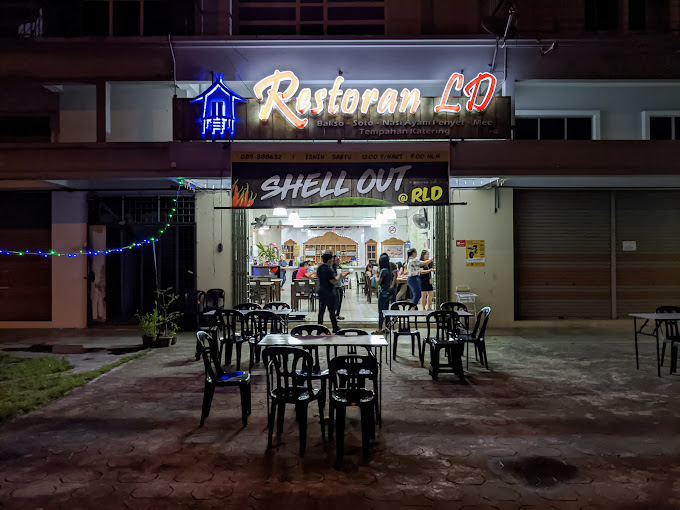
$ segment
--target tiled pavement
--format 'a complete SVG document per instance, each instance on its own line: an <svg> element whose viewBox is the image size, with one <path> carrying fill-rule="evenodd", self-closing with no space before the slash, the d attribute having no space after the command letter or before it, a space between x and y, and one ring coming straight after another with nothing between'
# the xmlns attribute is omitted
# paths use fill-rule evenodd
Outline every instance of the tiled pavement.
<svg viewBox="0 0 680 510"><path fill-rule="evenodd" d="M182 337L175 347L155 351L108 374L51 405L0 428L0 509L91 509L259 508L494 509L680 509L680 378L664 373L662 380L655 377L653 346L647 342L642 351L642 370L635 370L630 329L614 323L611 327L531 328L495 332L489 339L490 372L471 362L466 387L443 376L435 383L411 356L404 340L393 372L385 371L383 425L372 448L370 460L361 460L358 416L350 419L343 466L335 467L334 443L324 442L310 410L307 455L298 456L298 432L292 411L287 413L284 433L267 452L264 383L260 368L253 375L253 411L248 427L242 430L237 390L218 390L205 428L198 429L202 392L202 366L194 361L191 336Z"/></svg>

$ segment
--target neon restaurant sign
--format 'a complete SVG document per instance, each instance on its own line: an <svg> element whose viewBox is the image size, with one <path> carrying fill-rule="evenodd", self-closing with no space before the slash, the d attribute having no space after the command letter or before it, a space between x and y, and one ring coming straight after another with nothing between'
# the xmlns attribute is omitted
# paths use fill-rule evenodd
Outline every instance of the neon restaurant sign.
<svg viewBox="0 0 680 510"><path fill-rule="evenodd" d="M510 97L495 96L498 81L492 73L482 72L467 80L462 73L454 72L442 86L442 94L436 97L424 97L418 88L343 88L344 77L338 76L329 88L313 89L300 86L300 80L293 71L277 71L256 83L253 90L255 98L243 98L229 89L218 73L211 88L195 99L174 99L174 140L222 139L251 140L385 140L418 139L487 139L510 138Z"/></svg>

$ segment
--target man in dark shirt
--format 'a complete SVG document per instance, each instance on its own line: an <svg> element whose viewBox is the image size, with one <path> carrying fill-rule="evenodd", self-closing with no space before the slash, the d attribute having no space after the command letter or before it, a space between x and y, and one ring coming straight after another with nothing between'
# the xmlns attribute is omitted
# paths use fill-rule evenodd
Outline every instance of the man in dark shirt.
<svg viewBox="0 0 680 510"><path fill-rule="evenodd" d="M332 325L332 329L334 333L339 329L337 323L335 314L336 304L336 294L334 288L334 284L347 276L348 271L344 271L339 277L336 271L332 266L332 261L333 255L327 252L322 255L322 262L317 271L317 275L319 279L319 307L318 324L323 324L323 318L326 308L328 309Z"/></svg>

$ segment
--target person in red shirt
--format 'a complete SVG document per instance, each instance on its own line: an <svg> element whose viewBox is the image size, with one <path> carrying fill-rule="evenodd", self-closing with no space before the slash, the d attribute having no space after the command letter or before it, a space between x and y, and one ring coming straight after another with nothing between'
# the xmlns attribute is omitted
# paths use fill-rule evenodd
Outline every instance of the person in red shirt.
<svg viewBox="0 0 680 510"><path fill-rule="evenodd" d="M295 279L302 279L306 277L307 275L307 270L309 263L309 261L304 261L297 271L296 270Z"/></svg>

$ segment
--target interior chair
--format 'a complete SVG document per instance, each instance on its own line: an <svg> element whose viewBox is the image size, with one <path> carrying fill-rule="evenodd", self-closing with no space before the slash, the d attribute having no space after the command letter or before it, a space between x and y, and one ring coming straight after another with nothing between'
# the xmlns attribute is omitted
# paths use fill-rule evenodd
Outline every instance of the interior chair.
<svg viewBox="0 0 680 510"><path fill-rule="evenodd" d="M215 310L220 309L224 307L225 299L225 291L222 289L209 289L205 294L205 311Z"/></svg>
<svg viewBox="0 0 680 510"><path fill-rule="evenodd" d="M199 427L203 427L205 420L209 415L214 394L216 387L238 386L240 391L243 428L247 426L247 421L248 417L251 413L251 396L250 373L240 371L229 373L224 372L220 365L217 342L210 334L204 331L198 331L196 335L199 353L203 360L205 371L205 383L203 401L200 423Z"/></svg>
<svg viewBox="0 0 680 510"><path fill-rule="evenodd" d="M256 279L249 283L249 299L254 302L263 303L267 302L268 293L267 288L262 285L262 279Z"/></svg>
<svg viewBox="0 0 680 510"><path fill-rule="evenodd" d="M335 422L335 415L337 411L337 427L336 450L337 461L341 463L344 453L344 436L347 407L359 407L361 412L362 452L364 457L368 457L370 452L370 440L375 437L375 430L374 409L376 405L376 392L365 387L367 373L378 374L378 360L372 356L358 356L354 355L336 357L329 361L330 384L329 401L329 438L333 437Z"/></svg>
<svg viewBox="0 0 680 510"><path fill-rule="evenodd" d="M357 294L359 294L361 290L362 292L363 290L365 294L365 280L362 276L364 272L358 271L357 271L353 274L355 274L357 290Z"/></svg>
<svg viewBox="0 0 680 510"><path fill-rule="evenodd" d="M415 342L417 339L418 347L418 353L420 353L422 348L421 343L421 335L417 328L417 323L414 319L413 324L410 317L404 317L398 316L392 329L392 333L394 342L393 349L393 359L396 359L398 340L399 336L409 336L411 339L412 355L415 355ZM391 304L390 310L417 310L417 306L409 301L397 301Z"/></svg>
<svg viewBox="0 0 680 510"><path fill-rule="evenodd" d="M307 419L309 403L318 399L322 390L313 387L311 376L313 360L309 352L293 347L266 347L262 354L267 376L268 447L272 448L272 439L277 407L278 411L277 433L282 434L284 426L285 404L294 404L299 427L300 441L300 454L304 454L306 447ZM322 433L325 437L325 428L324 417L322 413L320 417Z"/></svg>
<svg viewBox="0 0 680 510"><path fill-rule="evenodd" d="M318 346L305 347L303 343L302 347L309 352L313 359L312 372L310 375L312 381L320 381L321 385L321 394L319 398L319 413L323 418L327 393L328 375L328 369L321 369L320 362L319 350ZM330 331L326 326L315 324L305 324L296 326L290 331L290 335L299 338L304 341L304 337L313 336L331 335ZM330 346L326 348L327 354L327 361L330 357ZM308 374L301 374L301 377L306 377Z"/></svg>
<svg viewBox="0 0 680 510"><path fill-rule="evenodd" d="M382 389L379 377L379 374L374 374L367 370L366 372L361 374L373 382L373 388L376 393L376 417L379 427L381 427L381 403ZM366 331L361 329L351 328L346 328L336 331L335 335L346 336L367 336L370 334ZM356 346L347 346L347 355L357 355L358 353ZM364 348L369 356L377 357L375 353L368 347L364 347ZM335 349L335 357L337 357L337 346ZM380 370L380 362L378 359L378 370Z"/></svg>
<svg viewBox="0 0 680 510"><path fill-rule="evenodd" d="M427 336L421 352L421 365L424 364L424 355L425 345L430 345L430 363L429 372L433 380L438 380L439 373L453 373L459 376L461 382L464 382L464 374L462 364L462 359L464 343L458 342L456 336L457 332L456 327L458 323L458 317L455 311L435 311L428 314L426 319L427 329ZM440 360L442 350L444 350L448 359L448 363L442 364Z"/></svg>
<svg viewBox="0 0 680 510"><path fill-rule="evenodd" d="M187 319L190 320L189 324L195 325L196 332L201 329L201 317L205 310L205 292L198 290L196 291L191 291L184 294L184 314Z"/></svg>
<svg viewBox="0 0 680 510"><path fill-rule="evenodd" d="M234 310L217 310L216 314L219 345L219 354L221 360L223 352L225 365L231 364L233 348L236 352L236 369L240 371L242 349L243 343L247 343L247 337L242 334L243 328L244 315L238 311Z"/></svg>
<svg viewBox="0 0 680 510"><path fill-rule="evenodd" d="M307 311L310 311L312 306L312 289L310 281L306 279L302 279L300 280L295 280L293 283L292 290L294 298L293 301L297 310L300 310L300 302L306 300L308 304Z"/></svg>
<svg viewBox="0 0 680 510"><path fill-rule="evenodd" d="M288 303L282 302L269 302L264 305L262 309L269 310L282 310L291 309L291 307ZM288 332L288 317L284 315L276 315L279 322L279 332L284 333Z"/></svg>
<svg viewBox="0 0 680 510"><path fill-rule="evenodd" d="M474 347L475 355L476 359L479 352L479 360L485 367L488 371L488 360L486 351L485 334L489 316L491 312L491 307L483 307L477 315L474 328L471 332L467 333L463 331L458 331L457 341L467 344L472 344ZM469 366L469 346L466 352L466 370Z"/></svg>
<svg viewBox="0 0 680 510"><path fill-rule="evenodd" d="M364 281L365 291L368 303L372 303L372 296L375 296L377 300L377 295L378 289L372 287L371 284L372 277L364 273Z"/></svg>
<svg viewBox="0 0 680 510"><path fill-rule="evenodd" d="M267 334L279 332L279 322L277 317L273 312L266 310L255 310L247 312L243 319L243 328L242 333L246 338L249 344L250 349L249 366L249 371L252 371L255 362L259 362L261 349L258 344Z"/></svg>
<svg viewBox="0 0 680 510"><path fill-rule="evenodd" d="M677 320L663 320L664 334L664 338L661 355L661 366L663 366L667 344L670 345L671 351L670 373L676 372L677 368L678 348L680 345L680 334ZM658 306L655 313L680 313L680 306ZM660 323L658 327L662 327Z"/></svg>

